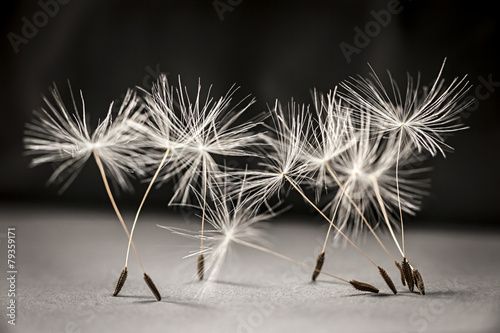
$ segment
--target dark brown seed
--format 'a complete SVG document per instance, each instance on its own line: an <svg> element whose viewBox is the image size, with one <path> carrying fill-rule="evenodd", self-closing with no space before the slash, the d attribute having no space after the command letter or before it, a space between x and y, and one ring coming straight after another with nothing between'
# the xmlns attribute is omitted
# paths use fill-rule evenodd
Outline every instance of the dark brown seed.
<svg viewBox="0 0 500 333"><path fill-rule="evenodd" d="M413 269L413 275L415 283L421 295L425 295L425 289L423 280L421 275L417 269Z"/></svg>
<svg viewBox="0 0 500 333"><path fill-rule="evenodd" d="M113 294L113 296L117 296L121 290L127 278L128 274L128 271L126 266L122 271L116 285L115 290Z"/></svg>
<svg viewBox="0 0 500 333"><path fill-rule="evenodd" d="M155 296L157 301L159 301L161 300L161 296L158 290L150 277L145 273L144 274L144 279L146 283L152 292Z"/></svg>
<svg viewBox="0 0 500 333"><path fill-rule="evenodd" d="M405 257L402 262L402 269L410 292L413 292L414 290L414 283L412 270L408 262Z"/></svg>
<svg viewBox="0 0 500 333"><path fill-rule="evenodd" d="M317 277L320 273L325 259L325 252L323 252L319 254L317 258L315 269L312 276L312 281L315 281Z"/></svg>
<svg viewBox="0 0 500 333"><path fill-rule="evenodd" d="M378 266L379 271L386 283L394 294L397 294L397 290L393 282L387 273L384 269Z"/></svg>
<svg viewBox="0 0 500 333"><path fill-rule="evenodd" d="M199 279L199 280L203 280L204 276L204 258L203 254L200 254L198 258L197 272Z"/></svg>
<svg viewBox="0 0 500 333"><path fill-rule="evenodd" d="M405 286L406 286L405 278L401 265L397 262L395 260L395 264L398 269L400 272L402 285Z"/></svg>
<svg viewBox="0 0 500 333"><path fill-rule="evenodd" d="M362 291L366 291L376 293L380 292L379 291L378 289L371 285L366 283L357 281L356 280L352 280L348 282L356 289Z"/></svg>

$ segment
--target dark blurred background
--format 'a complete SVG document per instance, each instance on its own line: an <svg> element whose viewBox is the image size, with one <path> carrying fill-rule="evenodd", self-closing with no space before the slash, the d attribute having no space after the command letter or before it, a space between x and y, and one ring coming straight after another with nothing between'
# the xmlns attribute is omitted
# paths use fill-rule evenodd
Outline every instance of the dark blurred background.
<svg viewBox="0 0 500 333"><path fill-rule="evenodd" d="M464 115L464 122L471 127L447 140L457 150L445 159L439 156L433 159L431 195L425 199L422 212L415 218L421 223L445 223L467 227L470 223L495 226L500 212L499 194L500 177L499 138L500 111L499 30L499 15L494 2L434 1L315 1L260 1L238 0L202 1L96 1L67 1L43 0L38 1L14 1L3 4L1 15L3 41L0 50L1 87L0 92L0 206L32 204L78 206L95 208L110 205L94 163L89 163L66 192L59 197L56 186L44 186L53 168L49 165L29 169L29 159L23 153L22 137L25 124L31 119L32 110L43 105L41 94L47 94L49 85L55 82L67 95L66 80L70 79L74 90L82 88L92 124L104 116L111 101L119 99L128 87L141 86L148 88L161 71L167 73L173 81L180 74L184 83L194 88L199 77L205 86L213 84L213 95L219 97L234 83L241 86L238 98L251 94L258 99L249 112L257 115L277 98L286 101L293 97L297 102L311 103L310 92L313 87L325 92L350 76L369 74L368 62L382 76L388 68L404 89L407 70L415 76L420 70L423 84L435 79L444 58L448 58L443 77L448 81L466 74L474 87L468 94L478 100ZM151 194L147 209L163 209L170 198L170 184ZM136 208L146 185L137 183L136 194L122 193L118 199L120 207ZM296 204L287 214L308 214L313 211L293 193L289 199ZM368 37L359 38L359 30Z"/></svg>

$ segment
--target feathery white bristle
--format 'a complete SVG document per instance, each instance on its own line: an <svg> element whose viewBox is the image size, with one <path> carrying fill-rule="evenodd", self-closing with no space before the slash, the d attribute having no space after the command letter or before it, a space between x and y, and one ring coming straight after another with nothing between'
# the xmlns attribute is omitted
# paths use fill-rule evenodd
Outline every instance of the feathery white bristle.
<svg viewBox="0 0 500 333"><path fill-rule="evenodd" d="M261 136L264 143L262 150L262 162L259 163L262 169L248 171L247 181L244 190L254 192L256 197L261 198L263 203L272 196L280 191L285 181L284 175L290 176L298 185L306 176L309 171L305 162L312 148L307 140L311 126L311 120L308 113L310 109L304 105L298 105L291 101L285 109L277 100L274 107L270 112L273 125L268 127L272 136L266 134Z"/></svg>
<svg viewBox="0 0 500 333"><path fill-rule="evenodd" d="M201 176L203 168L209 176L209 181L220 172L220 168L215 159L216 156L248 156L252 154L247 148L255 143L256 135L251 132L258 123L252 122L236 124L243 113L254 103L253 99L247 102L247 98L231 106L233 96L238 88L231 87L225 95L216 100L210 96L211 86L203 100L201 83L198 84L198 89L193 101L186 89L182 84L179 77L178 87L174 89L168 82L167 77L163 74L153 88L152 93L147 95L146 100L151 116L148 122L150 131L145 130L145 135L150 138L152 147L164 151L168 146L172 148L172 161L160 172L159 181L164 182L178 175L175 187L176 190L171 202L188 203L191 188L198 188L202 181ZM152 155L158 160L160 156Z"/></svg>
<svg viewBox="0 0 500 333"><path fill-rule="evenodd" d="M39 111L35 111L33 121L27 124L24 141L27 154L34 156L31 164L35 166L45 163L54 163L57 167L49 179L49 183L55 182L63 184L60 190L61 193L70 185L93 152L99 156L106 170L109 177L123 189L132 190L128 177L133 172L139 174L143 173L144 165L139 150L141 143L140 134L132 129L143 120L135 93L129 89L115 117L113 118L113 103L111 104L106 117L101 121L92 133L88 126L84 100L81 91L80 94L82 109L81 115L78 109L71 88L68 82L74 111L70 113L66 107L55 84L51 91L53 102L44 97L47 108L43 108Z"/></svg>

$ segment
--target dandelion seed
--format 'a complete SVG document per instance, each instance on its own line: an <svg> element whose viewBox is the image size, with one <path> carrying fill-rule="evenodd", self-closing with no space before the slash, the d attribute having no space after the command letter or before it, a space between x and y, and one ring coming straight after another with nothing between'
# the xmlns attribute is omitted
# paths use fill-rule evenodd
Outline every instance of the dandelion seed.
<svg viewBox="0 0 500 333"><path fill-rule="evenodd" d="M322 267L324 263L325 257L325 253L324 251L320 253L317 258L316 263L312 277L312 281L316 281L317 276L320 274Z"/></svg>
<svg viewBox="0 0 500 333"><path fill-rule="evenodd" d="M397 290L393 282L385 270L380 267L379 268L379 272L380 274L383 278L386 283L394 294L397 294Z"/></svg>
<svg viewBox="0 0 500 333"><path fill-rule="evenodd" d="M420 92L420 76L418 76L416 84L414 84L412 77L408 74L406 95L403 97L396 82L388 72L392 94L392 98L372 68L372 79L366 79L361 77L344 82L342 86L346 91L345 98L361 109L369 110L378 126L382 132L396 134L398 138L396 166L396 190L398 201L401 228L402 248L403 259L406 259L403 215L400 195L399 166L401 155L401 147L407 144L416 147L418 152L427 151L434 157L439 151L445 157L444 149L453 149L444 142L445 136L451 133L468 128L461 124L459 116L473 101L466 103L462 102L470 87L465 75L462 79L455 78L446 88L441 76L446 60L445 58L438 76L429 90L426 86Z"/></svg>
<svg viewBox="0 0 500 333"><path fill-rule="evenodd" d="M401 266L398 262L395 262L396 267L397 267L400 272L401 281L403 286L406 286L405 277L403 270Z"/></svg>
<svg viewBox="0 0 500 333"><path fill-rule="evenodd" d="M126 266L122 271L119 278L114 291L113 296L117 296L121 290L123 286L124 285L128 275L128 270Z"/></svg>
<svg viewBox="0 0 500 333"><path fill-rule="evenodd" d="M413 270L413 276L415 284L417 287L421 295L425 295L425 289L423 279L421 275L418 270L414 269Z"/></svg>
<svg viewBox="0 0 500 333"><path fill-rule="evenodd" d="M91 133L87 124L85 105L81 90L80 95L82 106L82 114L78 110L74 96L68 81L74 113L70 114L65 105L56 86L50 89L55 105L47 97L43 97L47 107L34 112L35 119L28 124L24 140L27 154L35 156L32 161L33 166L45 163L54 163L58 165L49 180L49 184L53 182L63 183L60 192L64 191L76 177L88 159L93 156L100 172L107 193L116 214L129 240L131 239L130 235L116 204L107 180L107 175L123 189L131 189L127 176L132 172L142 175L143 163L139 155L139 134L133 130L134 124L144 121L134 92L128 91L114 119L112 118L113 102L110 106L107 115ZM116 296L125 282L129 271L123 270L119 277L114 294ZM145 275L145 271L134 243L131 243L141 268Z"/></svg>
<svg viewBox="0 0 500 333"><path fill-rule="evenodd" d="M352 280L348 282L356 289L362 291L366 291L374 293L378 293L379 291L378 289L371 285L366 283L354 280Z"/></svg>
<svg viewBox="0 0 500 333"><path fill-rule="evenodd" d="M403 260L401 264L402 269L407 285L411 293L414 289L414 281L412 269L409 263L406 258L403 258Z"/></svg>

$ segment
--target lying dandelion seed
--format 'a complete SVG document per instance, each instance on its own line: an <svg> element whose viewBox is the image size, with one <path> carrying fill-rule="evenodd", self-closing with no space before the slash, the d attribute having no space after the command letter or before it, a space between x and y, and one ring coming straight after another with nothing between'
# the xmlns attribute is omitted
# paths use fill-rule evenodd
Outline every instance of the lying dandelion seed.
<svg viewBox="0 0 500 333"><path fill-rule="evenodd" d="M112 118L113 102L111 104L107 115L92 133L88 130L85 106L82 91L80 95L82 106L82 115L78 110L71 86L68 81L74 113L70 114L63 101L55 84L51 91L55 105L50 102L45 96L44 100L48 109L43 109L34 112L34 120L27 124L24 141L28 155L35 155L32 161L33 166L45 163L54 163L58 166L49 179L49 183L58 182L64 183L61 188L60 193L66 189L76 177L88 159L93 156L100 172L105 188L114 210L129 240L131 239L130 235L115 201L108 183L106 172L123 189L130 189L130 184L126 175L132 172L141 174L143 167L141 159L138 155L139 145L137 138L137 133L131 130L133 123L139 123L143 120L141 114L137 108L137 99L135 93L128 91L114 119ZM135 245L131 243L147 283L158 300L162 299L152 281L146 274ZM122 287L129 273L125 268L121 273L114 293L115 297Z"/></svg>
<svg viewBox="0 0 500 333"><path fill-rule="evenodd" d="M266 253L308 269L313 268L284 255L252 242L262 242L262 234L257 225L275 215L277 213L258 213L259 205L258 201L263 199L247 192L245 176L240 186L235 189L231 189L232 185L225 183L222 188L215 184L213 192L218 194L213 196L214 204L205 206L207 222L215 229L205 232L204 239L210 245L203 250L208 258L208 269L210 273L208 280L215 280L218 275L232 243L236 243ZM350 281L323 271L325 275L349 284L358 290L378 293L378 289L368 284L354 280ZM199 238L200 236L185 230L158 225L160 227L180 235L192 238ZM203 210L203 196L196 191L200 206ZM236 198L233 193L237 193Z"/></svg>
<svg viewBox="0 0 500 333"><path fill-rule="evenodd" d="M426 149L433 157L439 152L445 157L444 149L453 149L444 142L445 135L468 128L459 123L459 115L474 101L462 102L470 87L465 75L462 79L455 78L446 88L441 77L446 60L445 58L437 77L429 90L426 86L420 93L420 75L414 85L412 77L408 75L406 95L402 96L396 82L388 71L391 89L393 93L391 98L373 69L372 70L372 80L361 77L342 83L342 87L346 90L345 98L352 104L371 113L380 130L385 133L396 133L398 140L395 170L396 174L396 188L401 229L402 250L394 237L394 239L403 257L403 263L402 270L411 292L413 288L413 279L405 266L410 264L406 260L403 214L400 195L399 167L403 140L408 142L420 152Z"/></svg>

